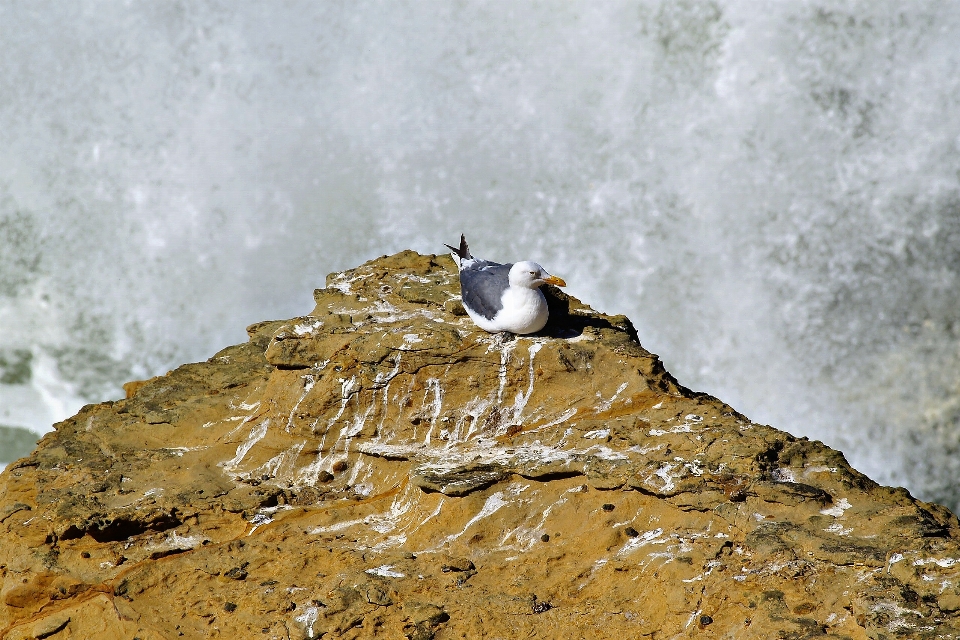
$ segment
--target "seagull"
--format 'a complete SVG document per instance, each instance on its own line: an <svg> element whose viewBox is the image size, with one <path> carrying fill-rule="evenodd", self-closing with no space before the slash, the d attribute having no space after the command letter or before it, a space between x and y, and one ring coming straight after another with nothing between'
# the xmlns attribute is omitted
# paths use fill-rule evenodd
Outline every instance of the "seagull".
<svg viewBox="0 0 960 640"><path fill-rule="evenodd" d="M490 333L507 332L524 335L537 332L545 326L548 318L548 306L540 287L546 283L562 287L567 285L561 278L551 275L538 264L531 261L522 261L511 264L502 264L475 258L470 253L465 237L461 235L459 248L444 244L458 257L460 281L463 305L469 316L477 326Z"/></svg>

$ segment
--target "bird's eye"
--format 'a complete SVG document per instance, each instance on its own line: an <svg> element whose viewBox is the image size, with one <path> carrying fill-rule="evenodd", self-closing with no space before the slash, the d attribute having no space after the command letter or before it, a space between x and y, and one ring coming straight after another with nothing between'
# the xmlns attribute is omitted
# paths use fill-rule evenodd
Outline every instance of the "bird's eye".
<svg viewBox="0 0 960 640"><path fill-rule="evenodd" d="M537 275L537 272L534 271L530 271L530 274L533 275Z"/></svg>

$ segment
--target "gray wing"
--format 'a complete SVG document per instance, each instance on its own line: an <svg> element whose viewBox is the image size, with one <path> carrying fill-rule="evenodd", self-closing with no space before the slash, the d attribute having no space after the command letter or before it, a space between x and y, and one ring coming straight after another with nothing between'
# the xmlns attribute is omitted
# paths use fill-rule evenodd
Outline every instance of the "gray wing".
<svg viewBox="0 0 960 640"><path fill-rule="evenodd" d="M460 272L461 291L463 303L476 313L488 319L493 319L502 308L501 298L503 293L509 286L509 272L512 264L502 265L485 261L478 260L471 267Z"/></svg>

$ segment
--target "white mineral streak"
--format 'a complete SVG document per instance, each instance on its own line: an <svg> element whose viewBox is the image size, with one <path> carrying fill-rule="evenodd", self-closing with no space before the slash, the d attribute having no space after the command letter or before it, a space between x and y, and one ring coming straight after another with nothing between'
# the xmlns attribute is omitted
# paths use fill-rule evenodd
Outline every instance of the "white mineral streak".
<svg viewBox="0 0 960 640"><path fill-rule="evenodd" d="M886 571L888 573L890 572L890 568L895 564L903 560L905 556L901 553L897 552L890 555L887 562Z"/></svg>
<svg viewBox="0 0 960 640"><path fill-rule="evenodd" d="M609 410L619 395L626 389L629 384L628 382L623 382L618 388L611 398L607 400L603 400L599 390L597 393L597 397L601 399L597 406L596 413L600 413Z"/></svg>
<svg viewBox="0 0 960 640"><path fill-rule="evenodd" d="M665 448L667 446L662 443L660 444L652 444L645 447L639 445L635 445L628 450L642 455L646 455L652 452Z"/></svg>
<svg viewBox="0 0 960 640"><path fill-rule="evenodd" d="M430 423L421 445L395 445L388 442L394 435L390 429L386 432L390 405L389 384L401 371L401 353L397 353L390 373L379 372L375 378L371 403L365 408L356 407L352 416L341 427L327 455L323 447L328 435L345 416L351 399L359 400L360 383L355 376L341 381L341 401L336 415L327 422L316 459L298 474L296 480L310 484L315 483L320 473L338 459L349 453L351 440L361 432L372 414L378 410L377 403L382 400L382 412L374 441L361 444L360 450L365 453L390 457L407 457L412 455L433 461L449 458L454 446L478 436L484 423L482 419L493 405L492 397L476 397L443 421L455 421L437 434L437 424L442 414L444 390L439 378L428 378L420 411ZM526 390L518 392L505 417L513 422L503 421L501 429L531 419L523 415L535 388L535 356L542 348L543 340L529 344L528 381ZM502 403L508 380L508 367L511 354L518 344L516 340L505 343L493 340L490 349L499 347L501 358L497 399ZM532 448L549 454L545 459L549 461L580 455L592 455L608 459L618 459L624 457L605 448L591 450L549 451L537 441ZM305 446L298 443L295 448L279 454L262 466L263 473L286 478L287 462L298 457ZM295 429L296 410L316 383L316 378L311 375L300 398L288 415L287 431ZM490 460L505 458L504 452L479 439L474 446L483 448L482 457ZM537 431L561 424L576 415L577 408L571 408L533 430ZM404 345L422 340L417 334L404 334ZM445 451L440 451L431 446L435 440L445 440ZM529 460L533 451L521 450L515 458ZM356 464L350 481L356 481L358 471ZM375 395L382 384L383 399ZM242 454L233 464L242 459Z"/></svg>
<svg viewBox="0 0 960 640"><path fill-rule="evenodd" d="M322 435L319 445L317 447L318 453L312 462L308 465L300 470L296 475L295 483L313 485L318 481L320 473L324 470L325 458L323 453L328 431Z"/></svg>
<svg viewBox="0 0 960 640"><path fill-rule="evenodd" d="M351 440L361 433L369 417L376 410L376 397L377 391L376 388L373 392L372 400L368 406L364 408L363 412L357 412L352 419L347 421L341 431L337 442L333 445L332 450L336 451L342 447L342 452L345 454L349 452L349 445Z"/></svg>
<svg viewBox="0 0 960 640"><path fill-rule="evenodd" d="M197 535L187 536L180 536L177 532L173 532L160 542L153 542L145 545L145 550L150 552L176 550L184 550L196 548L202 543L202 536Z"/></svg>
<svg viewBox="0 0 960 640"><path fill-rule="evenodd" d="M240 420L244 420L248 418L248 416L231 416L219 420L206 422L200 428L208 428L214 425L219 424L224 422L228 422Z"/></svg>
<svg viewBox="0 0 960 640"><path fill-rule="evenodd" d="M489 409L493 404L491 399L478 397L470 400L462 409L459 417L455 426L453 437L450 442L451 445L462 441L466 441L479 432L481 424L480 419ZM469 419L469 427L467 433L461 437L462 424Z"/></svg>
<svg viewBox="0 0 960 640"><path fill-rule="evenodd" d="M256 530L262 526L272 523L274 519L267 513L262 511L254 515L249 521L253 526L247 535L252 535Z"/></svg>
<svg viewBox="0 0 960 640"><path fill-rule="evenodd" d="M427 460L423 468L435 471L446 471L453 470L468 463L497 464L509 467L517 467L530 464L544 464L558 462L572 463L578 460L593 458L604 460L626 460L629 456L599 444L582 449L563 449L543 444L538 440L531 443L509 447L495 446L486 440L482 440L477 446L457 450L433 447L409 448L411 456L415 453L418 460ZM366 444L357 448L362 452L370 450ZM403 446L390 449L394 454L399 453Z"/></svg>
<svg viewBox="0 0 960 640"><path fill-rule="evenodd" d="M164 493L162 488L152 488L145 491L143 495L132 499L128 502L116 505L121 508L125 508L151 498L160 496ZM22 524L24 525L29 524L34 518L31 518Z"/></svg>
<svg viewBox="0 0 960 640"><path fill-rule="evenodd" d="M235 457L228 461L221 463L221 466L230 471L235 469L254 445L266 436L270 422L269 417L252 428L246 440L238 446Z"/></svg>
<svg viewBox="0 0 960 640"><path fill-rule="evenodd" d="M227 439L231 438L241 431L246 424L259 416L259 414L256 410L260 407L260 401L251 404L243 403L238 406L232 406L229 408L238 408L251 412L245 416L233 416L224 420L231 420L241 419L241 422L229 432L226 436Z"/></svg>
<svg viewBox="0 0 960 640"><path fill-rule="evenodd" d="M351 278L347 277L347 272L340 273L335 276L329 288L335 289L345 294L352 294L352 284L356 282L370 277L373 274L367 273L361 273Z"/></svg>
<svg viewBox="0 0 960 640"><path fill-rule="evenodd" d="M697 618L702 612L702 609L699 609L692 612L690 616L686 622L683 628L688 628Z"/></svg>
<svg viewBox="0 0 960 640"><path fill-rule="evenodd" d="M330 525L316 527L308 530L308 533L312 535L317 535L325 533L333 533L345 530L355 526L363 524L366 522L366 518L359 518L340 522Z"/></svg>
<svg viewBox="0 0 960 640"><path fill-rule="evenodd" d="M254 477L258 477L267 476L275 479L276 482L284 482L292 479L294 475L294 467L299 456L306 444L306 440L303 440L278 454L249 474Z"/></svg>
<svg viewBox="0 0 960 640"><path fill-rule="evenodd" d="M394 530L398 525L401 519L418 504L412 493L412 488L408 485L404 491L396 495L391 503L390 510L384 513L372 514L364 518L364 523L368 525L373 530L381 534L385 534Z"/></svg>
<svg viewBox="0 0 960 640"><path fill-rule="evenodd" d="M384 382L374 383L383 385L382 404L381 418L375 433L375 439L380 440L386 438L390 438L393 434L393 429L391 428L385 430L386 420L389 413L390 391L390 383L396 375L395 373ZM398 354L395 369L398 373L400 364L399 359L400 354ZM377 378L380 378L379 372Z"/></svg>
<svg viewBox="0 0 960 640"><path fill-rule="evenodd" d="M416 334L410 333L408 334L404 334L403 339L403 345L399 348L404 349L409 349L411 345L423 342L423 339Z"/></svg>
<svg viewBox="0 0 960 640"><path fill-rule="evenodd" d="M921 566L929 564L934 564L940 567L945 568L952 567L959 563L958 559L952 558L926 558L924 559L916 559L913 563L914 566Z"/></svg>
<svg viewBox="0 0 960 640"><path fill-rule="evenodd" d="M659 477L663 484L657 488L661 491L667 492L672 490L676 487L674 481L676 477L670 473L677 465L664 462L661 467L650 476L647 477L647 481L652 482L653 480L653 476Z"/></svg>
<svg viewBox="0 0 960 640"><path fill-rule="evenodd" d="M420 490L408 485L405 490L395 497L388 511L368 515L363 518L349 520L325 526L319 526L309 530L308 534L315 535L338 532L357 526L366 526L381 535L396 531L402 522L407 522L397 534L378 543L375 548L382 549L402 544L406 541L408 532L417 530L441 512L443 501L443 495L438 497L436 507L429 513L424 512L429 501L421 500Z"/></svg>
<svg viewBox="0 0 960 640"><path fill-rule="evenodd" d="M396 275L396 279L401 282L407 280L411 280L420 283L424 284L428 284L432 282L430 279L424 276L419 276L414 274L404 273Z"/></svg>
<svg viewBox="0 0 960 640"><path fill-rule="evenodd" d="M362 453L392 459L407 459L416 456L419 452L428 450L427 445L423 443L401 444L392 444L381 442L371 442L358 444L357 450Z"/></svg>
<svg viewBox="0 0 960 640"><path fill-rule="evenodd" d="M428 513L424 513L424 508L429 502L419 500L420 489L408 486L405 492L405 502L401 504L398 510L401 515L411 514L406 520L407 524L396 534L373 547L377 549L400 545L405 543L409 534L417 532L428 522L440 514L444 504L445 496L438 494L436 507ZM418 513L410 513L415 508ZM417 494L415 498L413 494Z"/></svg>
<svg viewBox="0 0 960 640"><path fill-rule="evenodd" d="M430 427L425 437L424 443L428 446L431 442L431 437L442 408L443 389L438 378L428 378L426 386L423 404L425 410L427 407L427 398L432 390L433 394L433 399L429 406L432 410L432 415L430 421Z"/></svg>
<svg viewBox="0 0 960 640"><path fill-rule="evenodd" d="M804 469L803 475L806 476L815 473L820 473L824 472L837 473L837 467L817 466L811 466Z"/></svg>
<svg viewBox="0 0 960 640"><path fill-rule="evenodd" d="M372 569L367 569L365 572L371 575L375 575L381 577L402 578L406 575L398 571L393 570L393 565L382 565Z"/></svg>
<svg viewBox="0 0 960 640"><path fill-rule="evenodd" d="M303 392L300 397L291 410L289 414L286 429L288 433L292 431L294 427L293 420L296 412L303 400L304 400L315 385L317 380L313 375L309 374L301 377L305 380Z"/></svg>
<svg viewBox="0 0 960 640"><path fill-rule="evenodd" d="M500 345L501 355L500 367L498 375L499 385L497 395L497 404L502 405L503 399L503 395L507 382L507 367L510 358L510 354L517 344L516 340Z"/></svg>
<svg viewBox="0 0 960 640"><path fill-rule="evenodd" d="M204 450L210 447L206 445L202 446L186 447L165 447L161 450L168 451L178 457L182 457L186 453L191 451L195 451Z"/></svg>
<svg viewBox="0 0 960 640"><path fill-rule="evenodd" d="M401 312L392 304L382 299L375 300L372 306L367 306L363 308L364 313L369 313L375 322L381 324L401 322L415 318L424 318L438 322L443 322L437 317L436 313L426 308L418 307L413 311ZM341 308L341 309L334 308L330 311L346 315L353 315L357 313L356 309Z"/></svg>
<svg viewBox="0 0 960 640"><path fill-rule="evenodd" d="M512 410L512 424L517 425L523 425L523 419L522 414L534 389L535 378L534 361L536 355L541 349L543 345L542 341L537 341L530 345L528 352L529 356L528 369L528 387L526 393L518 392L515 398Z"/></svg>
<svg viewBox="0 0 960 640"><path fill-rule="evenodd" d="M348 483L352 485L352 489L354 493L362 498L369 497L372 493L374 488L372 484L368 483L363 483L353 484L354 481L353 477ZM360 467L360 463L354 468L359 469Z"/></svg>
<svg viewBox="0 0 960 640"><path fill-rule="evenodd" d="M441 548L448 545L455 540L464 535L469 528L481 520L488 517L509 503L511 498L520 494L528 488L528 486L515 483L503 490L493 494L488 497L480 511L468 521L460 532L452 534L443 539L437 548Z"/></svg>
<svg viewBox="0 0 960 640"><path fill-rule="evenodd" d="M668 540L660 537L664 531L661 527L656 529L647 531L627 541L621 549L615 554L618 558L628 555L641 548L650 544L665 544Z"/></svg>
<svg viewBox="0 0 960 640"><path fill-rule="evenodd" d="M308 606L302 613L294 617L294 620L306 629L307 633L307 637L314 637L313 625L317 622L319 615L319 609L315 606Z"/></svg>
<svg viewBox="0 0 960 640"><path fill-rule="evenodd" d="M564 423L577 414L577 408L569 408L560 415L560 416L549 422L532 429L527 430L526 433L534 433Z"/></svg>
<svg viewBox="0 0 960 640"><path fill-rule="evenodd" d="M892 617L892 619L887 625L887 629L892 632L902 629L908 629L915 628L915 624L907 619L907 614L921 618L924 616L920 611L902 607L895 602L889 601L883 601L871 607L871 611L875 613L882 613Z"/></svg>
<svg viewBox="0 0 960 640"><path fill-rule="evenodd" d="M326 435L343 416L349 402L356 394L360 386L355 375L347 379L341 379L341 397L340 404L337 414L327 422L325 432L320 444L316 458L297 474L297 483L315 484L327 464L331 463L337 452L338 446L342 443L345 453L351 437L350 432L356 428L358 433L363 427L362 421L358 429L355 420L353 423L349 422L341 428L336 441L331 447L330 453L325 456L323 452L323 445L326 440Z"/></svg>
<svg viewBox="0 0 960 640"><path fill-rule="evenodd" d="M389 384L400 372L401 361L402 357L402 352L397 352L395 356L394 369L388 373L378 372L374 379L374 383L376 386Z"/></svg>
<svg viewBox="0 0 960 640"><path fill-rule="evenodd" d="M654 436L661 436L669 434L682 433L692 433L692 429L690 423L684 423L672 429L667 430L655 429L650 429L647 435Z"/></svg>
<svg viewBox="0 0 960 640"><path fill-rule="evenodd" d="M596 573L600 570L609 562L609 558L600 558L592 564L590 572L584 581L578 585L577 591L582 590L593 578Z"/></svg>
<svg viewBox="0 0 960 640"><path fill-rule="evenodd" d="M539 514L534 513L532 517L528 517L524 524L520 525L503 536L498 547L502 550L509 549L518 549L522 551L527 551L540 540L541 536L546 533L544 526L552 511L556 508L568 502L568 493L580 493L580 487L574 487L563 492L560 497ZM518 545L507 546L506 542L512 537L517 540ZM537 518L538 522L530 527L525 523L533 518Z"/></svg>
<svg viewBox="0 0 960 640"><path fill-rule="evenodd" d="M595 430L584 433L582 437L588 439L602 439L607 438L610 434L610 429L605 428L603 429Z"/></svg>
<svg viewBox="0 0 960 640"><path fill-rule="evenodd" d="M702 463L698 460L694 459L694 460L687 462L683 462L683 467L691 474L697 477L703 476L703 470ZM682 461L682 458L674 458L678 461Z"/></svg>
<svg viewBox="0 0 960 640"><path fill-rule="evenodd" d="M837 504L830 508L821 510L820 513L824 515L829 515L835 517L839 517L843 516L845 511L851 508L852 506L846 498L842 498Z"/></svg>
<svg viewBox="0 0 960 640"><path fill-rule="evenodd" d="M839 536L845 536L850 534L854 530L851 528L844 528L842 524L838 523L834 523L824 529L825 533L826 532L835 534Z"/></svg>
<svg viewBox="0 0 960 640"><path fill-rule="evenodd" d="M661 545L666 545L662 551L648 553L640 563L643 573L654 561L662 561L661 565L671 563L679 557L690 553L694 549L692 540L711 538L708 527L707 531L696 533L686 532L682 534L675 532L661 538L663 530L661 529L645 533L627 543L617 555L626 555L648 544ZM705 566L707 570L699 575L683 582L696 582L711 574L720 563L710 560ZM633 579L640 579L640 574Z"/></svg>
<svg viewBox="0 0 960 640"><path fill-rule="evenodd" d="M293 330L297 337L314 333L317 329L323 326L323 322L319 320L314 320L311 322L305 322L294 325Z"/></svg>

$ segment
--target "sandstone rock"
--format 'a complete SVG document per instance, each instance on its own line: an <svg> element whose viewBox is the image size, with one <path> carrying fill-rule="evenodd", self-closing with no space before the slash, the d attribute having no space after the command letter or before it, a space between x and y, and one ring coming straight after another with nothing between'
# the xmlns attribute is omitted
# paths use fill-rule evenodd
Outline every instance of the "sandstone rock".
<svg viewBox="0 0 960 640"><path fill-rule="evenodd" d="M822 635L851 638L956 637L960 607L960 531L956 517L943 507L914 500L905 490L880 486L852 469L837 450L752 422L718 399L683 388L641 344L627 318L598 313L555 289L550 291L551 321L539 336L492 336L474 328L459 306L456 270L450 258L403 252L330 277L307 316L250 326L250 341L136 386L124 400L85 407L0 476L0 638L233 638L673 637L798 638Z"/></svg>

